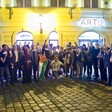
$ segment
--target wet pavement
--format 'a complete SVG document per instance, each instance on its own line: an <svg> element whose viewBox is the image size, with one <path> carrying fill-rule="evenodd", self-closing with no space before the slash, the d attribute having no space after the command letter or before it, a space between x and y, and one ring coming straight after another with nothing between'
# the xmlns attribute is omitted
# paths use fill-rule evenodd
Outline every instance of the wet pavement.
<svg viewBox="0 0 112 112"><path fill-rule="evenodd" d="M4 89L0 88L0 112L112 112L112 87L106 86L102 84L90 81L81 80L77 79L78 80L73 80L69 78L63 78L60 80L54 80L56 79L48 80L43 80L38 82L33 82L30 84L23 84L19 82L13 86L8 87Z"/></svg>

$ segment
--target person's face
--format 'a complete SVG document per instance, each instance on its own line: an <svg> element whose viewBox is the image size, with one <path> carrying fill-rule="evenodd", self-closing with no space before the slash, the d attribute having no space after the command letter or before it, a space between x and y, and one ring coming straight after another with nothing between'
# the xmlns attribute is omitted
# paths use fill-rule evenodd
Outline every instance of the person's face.
<svg viewBox="0 0 112 112"><path fill-rule="evenodd" d="M82 48L79 48L79 52L82 52Z"/></svg>
<svg viewBox="0 0 112 112"><path fill-rule="evenodd" d="M100 49L102 51L104 51L104 47L102 45Z"/></svg>
<svg viewBox="0 0 112 112"><path fill-rule="evenodd" d="M58 61L58 57L55 57L55 61Z"/></svg>
<svg viewBox="0 0 112 112"><path fill-rule="evenodd" d="M110 47L112 50L112 43L110 43Z"/></svg>
<svg viewBox="0 0 112 112"><path fill-rule="evenodd" d="M45 48L48 48L48 44L47 45L46 43Z"/></svg>
<svg viewBox="0 0 112 112"><path fill-rule="evenodd" d="M9 47L8 49L8 46L4 46L3 50L6 51L8 51Z"/></svg>
<svg viewBox="0 0 112 112"><path fill-rule="evenodd" d="M17 46L13 46L13 50L17 50Z"/></svg>

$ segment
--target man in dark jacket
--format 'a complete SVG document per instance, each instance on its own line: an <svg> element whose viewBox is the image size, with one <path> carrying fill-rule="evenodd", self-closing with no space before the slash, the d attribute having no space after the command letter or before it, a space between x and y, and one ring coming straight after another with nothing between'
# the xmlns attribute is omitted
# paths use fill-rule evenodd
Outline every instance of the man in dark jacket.
<svg viewBox="0 0 112 112"><path fill-rule="evenodd" d="M108 85L111 86L112 76L112 43L110 43L109 56L109 78Z"/></svg>
<svg viewBox="0 0 112 112"><path fill-rule="evenodd" d="M8 84L10 73L9 74L8 61L8 46L5 44L3 44L2 47L2 51L0 53L0 76L1 86L4 87L3 78L5 73L6 77L5 75L6 81L6 86Z"/></svg>

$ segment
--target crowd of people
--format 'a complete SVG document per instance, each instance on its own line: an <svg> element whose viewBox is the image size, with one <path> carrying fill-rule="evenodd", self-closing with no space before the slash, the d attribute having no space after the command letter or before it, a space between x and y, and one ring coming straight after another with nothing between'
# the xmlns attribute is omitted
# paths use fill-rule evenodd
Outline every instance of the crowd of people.
<svg viewBox="0 0 112 112"><path fill-rule="evenodd" d="M30 46L26 44L22 46L17 45L16 43L11 47L5 44L2 45L0 49L0 79L1 87L9 86L9 84L13 85L18 82L18 79L21 78L23 83L31 83L33 79L34 81L38 81L39 77L39 68L40 70L39 63L39 55L43 55L44 56L48 59L48 63L45 70L44 78L46 79L52 76L53 78L58 79L60 75L63 75L74 79L77 78L81 79L82 77L86 76L87 79L91 80L92 76L93 73L94 75L94 80L99 81L104 84L107 85L111 86L112 76L112 43L110 43L110 46L106 46L106 44L101 46L97 43L94 44L96 45L92 45L92 42L89 42L88 45L83 44L82 46L78 46L76 42L72 45L72 42L68 42L65 48L61 46L53 46L52 44L48 45L45 40L44 46L40 46L38 42L36 45L33 44Z"/></svg>

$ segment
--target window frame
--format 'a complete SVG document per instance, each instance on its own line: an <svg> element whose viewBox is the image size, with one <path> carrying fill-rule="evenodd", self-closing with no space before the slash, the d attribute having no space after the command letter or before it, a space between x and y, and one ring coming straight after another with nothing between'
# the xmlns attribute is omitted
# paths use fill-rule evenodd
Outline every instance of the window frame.
<svg viewBox="0 0 112 112"><path fill-rule="evenodd" d="M32 7L31 2L31 0L17 0L17 7L21 7L19 8L24 7ZM27 4L27 2L28 2L28 3ZM19 4L21 5L18 5Z"/></svg>
<svg viewBox="0 0 112 112"><path fill-rule="evenodd" d="M59 43L59 36L58 32L54 31L51 31L49 34L49 45L52 41L57 42L57 46ZM57 37L55 38L51 38L50 40L50 35L53 33L57 34ZM55 36L54 35L54 37L55 37Z"/></svg>
<svg viewBox="0 0 112 112"><path fill-rule="evenodd" d="M51 7L66 7L66 5L65 5L65 0L51 0ZM54 1L56 2L53 4ZM61 3L63 3L62 5ZM55 3L56 5L54 5ZM64 1L64 2L63 2ZM53 4L53 5L52 5Z"/></svg>
<svg viewBox="0 0 112 112"><path fill-rule="evenodd" d="M84 0L84 8L98 8L98 0L89 0L87 1L87 0ZM95 6L94 4L96 4ZM95 2L97 2L95 3Z"/></svg>

